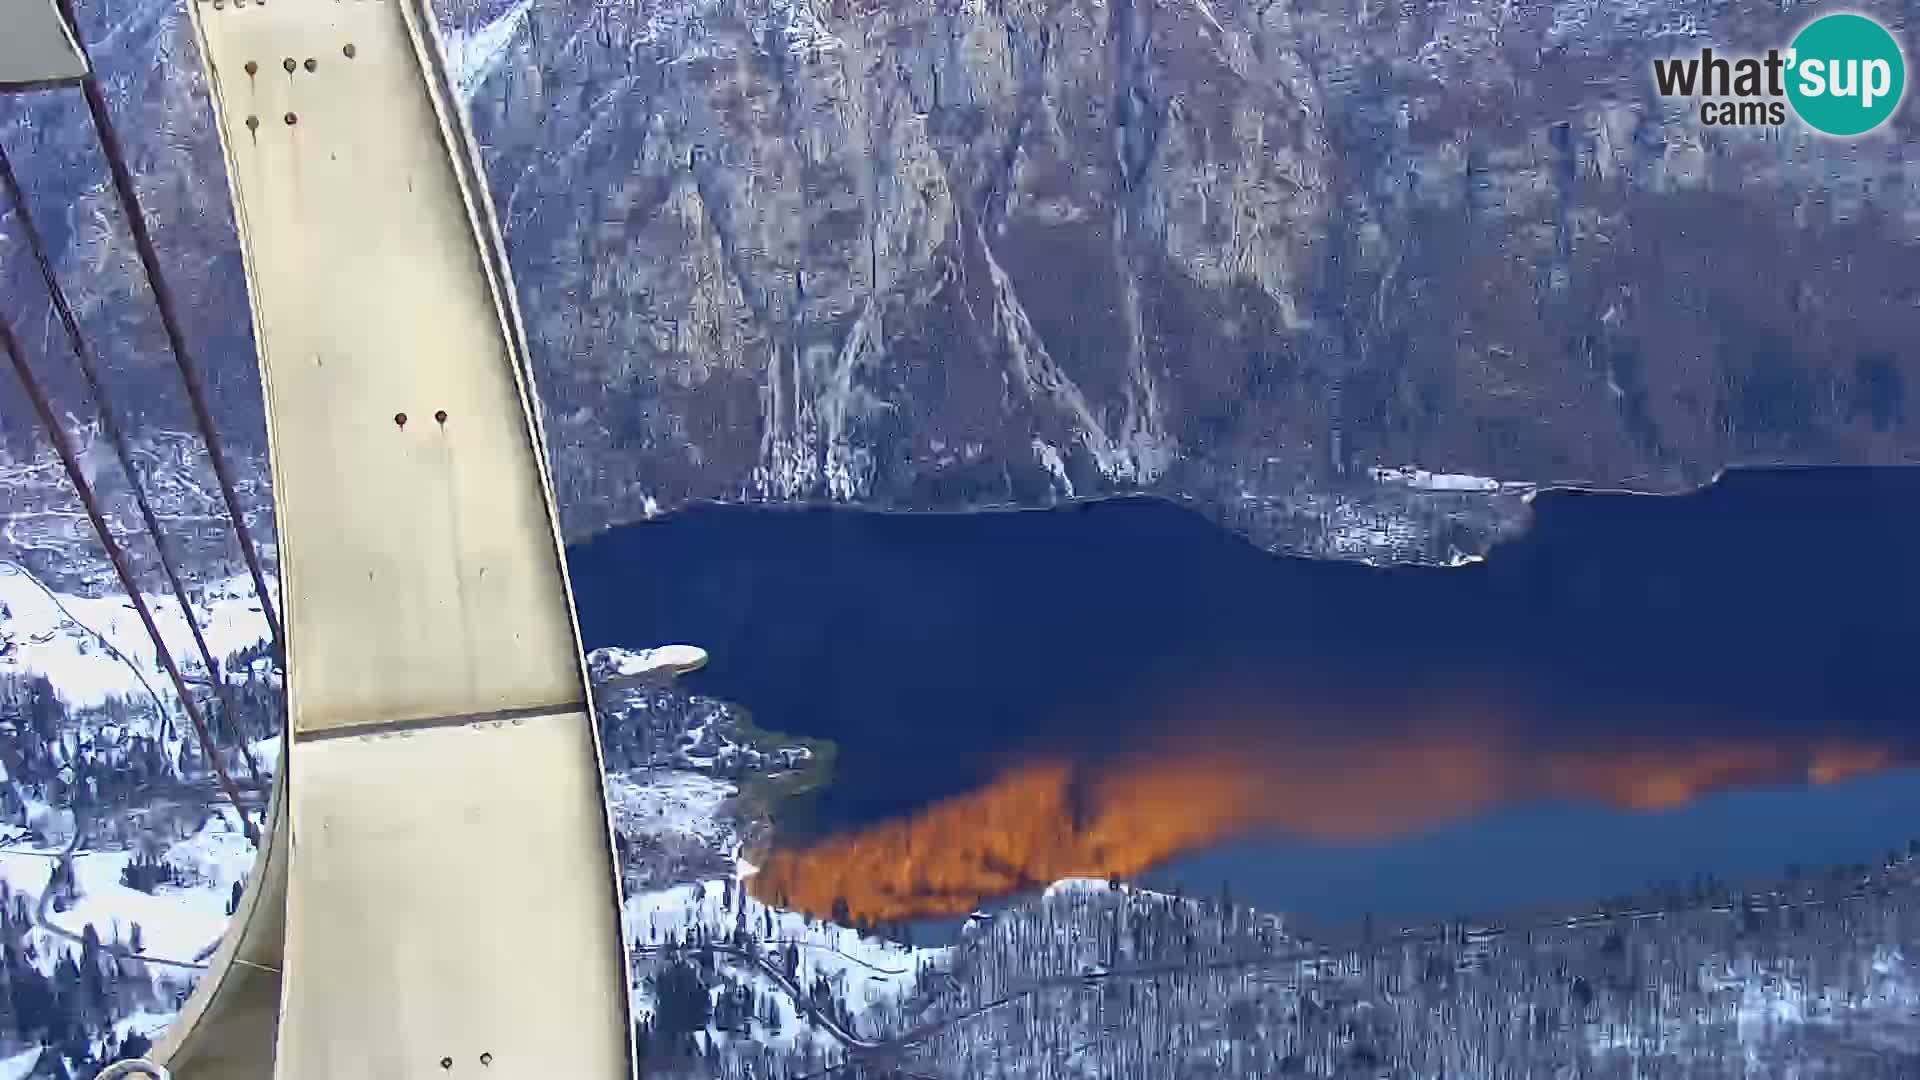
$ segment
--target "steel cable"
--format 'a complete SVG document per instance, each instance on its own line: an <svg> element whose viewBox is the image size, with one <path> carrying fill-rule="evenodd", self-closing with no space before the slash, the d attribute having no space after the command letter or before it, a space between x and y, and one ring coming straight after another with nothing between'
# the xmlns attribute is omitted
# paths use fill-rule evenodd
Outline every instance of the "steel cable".
<svg viewBox="0 0 1920 1080"><path fill-rule="evenodd" d="M82 92L131 233L170 348L181 376L243 555L269 625L275 650L284 659L282 628L223 451L216 424L208 406L201 376L188 348L171 290L163 273L135 184L97 78L91 71L81 82ZM57 0L84 56L86 50L71 0Z"/></svg>
<svg viewBox="0 0 1920 1080"><path fill-rule="evenodd" d="M97 407L101 427L114 448L171 589L179 604L223 711L237 725L240 713L191 606L186 588L172 560L161 525L148 500L124 433L117 422L112 404L81 329L55 273L48 250L32 218L24 192L4 150L0 146L0 181L15 211L19 227L39 270L53 306L66 332L73 355ZM256 764L245 744L245 735L236 726L241 756L255 785L263 783Z"/></svg>
<svg viewBox="0 0 1920 1080"><path fill-rule="evenodd" d="M238 810L246 836L259 847L260 837L257 828L243 810L238 790L215 748L204 717L161 634L122 549L100 509L66 432L60 425L50 403L17 340L9 320L0 315L0 349L5 351L83 504L84 509L146 631L153 642L160 661L174 685L209 763L229 801Z"/></svg>

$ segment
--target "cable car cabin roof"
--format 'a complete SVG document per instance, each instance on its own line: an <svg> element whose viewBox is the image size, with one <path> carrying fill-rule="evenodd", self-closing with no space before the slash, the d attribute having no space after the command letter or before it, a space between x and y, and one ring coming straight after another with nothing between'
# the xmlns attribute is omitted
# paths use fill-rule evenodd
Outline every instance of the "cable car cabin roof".
<svg viewBox="0 0 1920 1080"><path fill-rule="evenodd" d="M55 6L54 0L0 0L0 92L32 89L76 81L89 74L89 66L70 28Z"/></svg>

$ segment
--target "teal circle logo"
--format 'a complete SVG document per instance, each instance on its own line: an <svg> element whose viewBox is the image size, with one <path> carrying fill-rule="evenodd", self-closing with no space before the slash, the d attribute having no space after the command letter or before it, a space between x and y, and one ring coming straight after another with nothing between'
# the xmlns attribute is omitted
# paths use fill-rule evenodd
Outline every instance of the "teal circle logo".
<svg viewBox="0 0 1920 1080"><path fill-rule="evenodd" d="M1788 97L1797 115L1815 130L1831 136L1850 137L1868 133L1883 124L1901 104L1906 87L1906 63L1898 41L1886 28L1866 16L1850 13L1825 14L1807 25L1794 39L1788 57Z"/></svg>

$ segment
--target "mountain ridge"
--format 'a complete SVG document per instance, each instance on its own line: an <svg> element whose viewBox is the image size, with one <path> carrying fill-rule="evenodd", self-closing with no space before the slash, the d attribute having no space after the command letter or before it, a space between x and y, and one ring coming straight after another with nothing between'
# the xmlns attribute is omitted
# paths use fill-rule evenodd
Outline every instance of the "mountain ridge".
<svg viewBox="0 0 1920 1080"><path fill-rule="evenodd" d="M1920 323L1920 180L1908 106L1887 134L1862 142L1716 132L1652 93L1650 58L1701 42L1760 45L1792 32L1799 12L1743 0L1620 4L1425 0L1388 11L1363 0L1212 4L1192 0L859 4L705 0L640 5L455 3L441 13L500 208L542 388L562 520L569 539L699 502L841 502L896 511L1020 507L1138 492L1190 503L1269 550L1380 563L1467 562L1528 521L1525 492L1549 486L1691 491L1731 464L1920 461L1913 418ZM231 442L262 475L264 432L224 180L185 20L167 4L83 11L171 269L196 298L187 318ZM0 139L33 147L23 169L60 260L107 367L136 388L134 427L185 428L152 315L74 103L46 93L0 121ZM51 339L40 348L63 404L85 411ZM1865 7L1910 40L1915 4L1883 0ZM12 461L30 448L21 410L0 401ZM15 261L0 290L27 312L41 302ZM1439 490L1395 479L1422 471L1489 481Z"/></svg>

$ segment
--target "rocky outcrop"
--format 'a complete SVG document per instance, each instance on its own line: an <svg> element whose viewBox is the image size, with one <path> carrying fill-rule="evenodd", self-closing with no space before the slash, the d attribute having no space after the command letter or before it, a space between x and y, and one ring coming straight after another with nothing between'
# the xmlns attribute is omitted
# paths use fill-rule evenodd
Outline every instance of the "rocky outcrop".
<svg viewBox="0 0 1920 1080"><path fill-rule="evenodd" d="M1758 48L1788 40L1804 14L1754 2L1202 0L644 0L632 5L479 1L442 12L486 153L540 367L565 524L574 537L699 500L840 501L901 510L1033 505L1140 490L1185 500L1273 549L1381 561L1459 561L1525 521L1525 494L1544 484L1683 491L1737 462L1893 462L1920 459L1920 200L1909 104L1889 131L1854 143L1816 139L1797 126L1769 134L1723 133L1652 93L1650 59L1705 44ZM204 123L172 120L147 137L158 212L183 222L216 215L174 175L206 164ZM175 14L156 8L114 39L122 63L169 44L146 99L192 115ZM211 297L235 296L229 226L175 232ZM124 256L104 233L68 243L74 275ZM206 329L224 371L245 372L241 338ZM1911 37L1913 2L1885 0L1865 6Z"/></svg>

